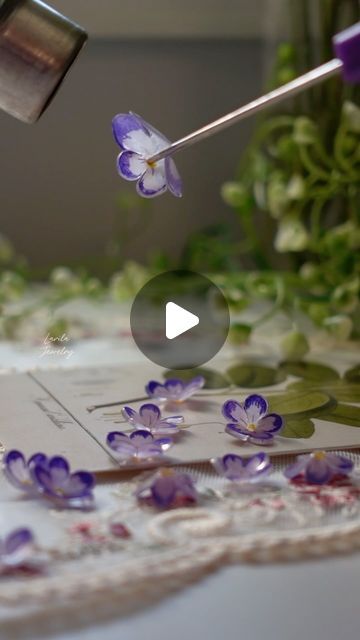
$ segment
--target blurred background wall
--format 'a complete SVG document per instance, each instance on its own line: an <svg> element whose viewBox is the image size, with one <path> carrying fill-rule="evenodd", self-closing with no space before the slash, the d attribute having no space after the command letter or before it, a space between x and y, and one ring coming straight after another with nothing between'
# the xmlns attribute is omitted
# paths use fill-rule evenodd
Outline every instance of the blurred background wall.
<svg viewBox="0 0 360 640"><path fill-rule="evenodd" d="M88 28L92 37L50 109L35 126L23 125L0 112L1 151L0 160L1 189L0 232L7 235L34 267L86 260L89 255L101 255L112 238L117 216L126 215L118 205L119 194L133 193L133 187L120 180L116 173L115 161L118 151L111 134L111 119L116 113L132 110L140 114L173 140L259 94L262 85L264 56L262 34L264 1L183 0L176 9L170 0L156 0L135 2L106 0L99 2L54 0L53 5ZM150 226L126 240L123 257L142 259L155 250L167 249L171 253L178 254L190 232L216 222L232 219L233 215L222 202L219 193L222 182L232 177L242 151L248 141L253 124L250 120L179 155L176 162L184 180L184 196L180 201L168 195L149 203Z"/></svg>

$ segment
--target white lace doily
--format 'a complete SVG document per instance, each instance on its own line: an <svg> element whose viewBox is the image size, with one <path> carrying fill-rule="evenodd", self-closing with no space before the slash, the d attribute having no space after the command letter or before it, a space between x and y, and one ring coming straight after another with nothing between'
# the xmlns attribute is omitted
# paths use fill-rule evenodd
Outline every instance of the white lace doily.
<svg viewBox="0 0 360 640"><path fill-rule="evenodd" d="M144 606L225 565L242 562L273 562L347 552L360 548L360 454L347 451L346 455L354 460L355 472L352 481L324 487L294 486L283 478L281 471L292 459L283 457L275 464L275 472L264 484L236 490L228 483L214 474L208 464L186 469L197 481L200 498L197 506L159 512L152 508L139 506L133 494L139 478L115 484L98 486L96 490L97 510L89 513L50 510L43 502L19 498L16 492L0 480L0 494L5 496L1 501L0 525L7 530L20 526L30 526L35 533L38 545L37 553L45 571L37 577L0 577L0 629L18 636L33 625L39 635L42 627L45 634L59 625L63 628L64 620L89 622L94 614L96 621ZM117 534L122 523L132 533L130 538L122 538Z"/></svg>

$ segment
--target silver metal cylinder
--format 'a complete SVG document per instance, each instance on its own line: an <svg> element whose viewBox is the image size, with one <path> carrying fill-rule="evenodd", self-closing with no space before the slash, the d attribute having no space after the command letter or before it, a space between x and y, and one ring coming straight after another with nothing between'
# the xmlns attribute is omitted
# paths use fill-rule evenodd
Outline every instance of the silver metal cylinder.
<svg viewBox="0 0 360 640"><path fill-rule="evenodd" d="M39 0L0 0L0 108L24 122L35 123L51 101L68 70L77 56L87 39L87 34L81 27L66 18Z"/></svg>

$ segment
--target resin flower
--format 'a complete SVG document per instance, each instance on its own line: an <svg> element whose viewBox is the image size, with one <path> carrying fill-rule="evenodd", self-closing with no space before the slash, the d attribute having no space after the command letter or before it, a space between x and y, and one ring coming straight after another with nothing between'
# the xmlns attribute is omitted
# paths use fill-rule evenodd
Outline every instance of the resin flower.
<svg viewBox="0 0 360 640"><path fill-rule="evenodd" d="M268 403L262 396L253 394L247 397L244 403L242 404L235 400L229 400L224 403L222 410L223 416L230 421L226 427L226 432L230 435L235 437L243 441L247 441L254 444L263 445L272 444L275 435L280 431L283 426L283 420L280 415L273 413L268 414Z"/></svg>
<svg viewBox="0 0 360 640"><path fill-rule="evenodd" d="M337 477L346 476L351 473L353 466L353 462L347 458L334 453L330 453L323 451L316 451L312 453L298 456L296 462L285 469L284 474L289 480L304 479L307 483L314 484L325 484Z"/></svg>
<svg viewBox="0 0 360 640"><path fill-rule="evenodd" d="M139 195L149 198L159 195L168 190L175 196L182 197L182 182L174 162L171 157L155 162L146 161L170 144L169 140L139 116L130 112L126 114L120 114L114 117L112 125L115 140L122 150L118 157L117 164L119 174L127 180L137 181L137 191Z"/></svg>
<svg viewBox="0 0 360 640"><path fill-rule="evenodd" d="M13 530L5 539L0 539L0 575L7 575L21 571L30 571L35 568L35 564L32 563L33 558L32 557L34 549L34 538L32 532L26 528Z"/></svg>
<svg viewBox="0 0 360 640"><path fill-rule="evenodd" d="M33 474L33 469L36 464L41 464L45 465L47 461L47 457L43 453L38 453L30 457L27 462L22 452L15 450L11 450L3 457L3 467L4 475L13 486L18 489L31 496L38 494L38 486Z"/></svg>
<svg viewBox="0 0 360 640"><path fill-rule="evenodd" d="M163 438L155 439L151 432L146 430L137 430L128 435L121 432L112 432L107 435L107 444L116 454L117 459L124 463L136 463L143 462L147 460L155 460L164 456L164 453L172 446L173 442L170 438Z"/></svg>
<svg viewBox="0 0 360 640"><path fill-rule="evenodd" d="M151 397L160 401L169 401L181 403L187 400L204 386L205 382L205 378L201 376L196 376L187 383L179 379L169 379L164 384L154 381L149 382L146 387L146 393Z"/></svg>
<svg viewBox="0 0 360 640"><path fill-rule="evenodd" d="M178 433L179 429L178 425L184 422L183 416L173 416L165 418L161 417L161 412L157 405L151 404L145 404L140 407L139 412L136 411L130 407L126 406L122 409L122 413L125 419L135 428L149 431L154 435L172 435Z"/></svg>
<svg viewBox="0 0 360 640"><path fill-rule="evenodd" d="M37 484L38 490L41 495L57 504L58 506L72 508L91 508L94 502L93 489L95 485L95 479L93 475L86 471L78 471L74 473L70 472L69 464L66 459L60 456L56 456L49 459L45 464L39 463L34 466L33 470L33 474Z"/></svg>
<svg viewBox="0 0 360 640"><path fill-rule="evenodd" d="M172 507L180 507L196 503L198 498L196 489L193 480L189 474L178 472L173 469L167 468L161 468L139 486L135 494L139 501L149 505L164 509Z"/></svg>
<svg viewBox="0 0 360 640"><path fill-rule="evenodd" d="M211 459L211 462L218 474L223 476L230 481L237 482L251 483L259 481L272 472L272 465L268 456L265 453L261 452L249 458L241 457L235 454L228 454L220 458Z"/></svg>

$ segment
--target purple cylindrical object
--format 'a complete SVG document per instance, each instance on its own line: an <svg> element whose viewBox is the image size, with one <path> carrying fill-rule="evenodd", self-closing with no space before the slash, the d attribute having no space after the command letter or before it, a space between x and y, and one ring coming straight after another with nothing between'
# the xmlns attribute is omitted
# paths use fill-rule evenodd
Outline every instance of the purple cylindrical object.
<svg viewBox="0 0 360 640"><path fill-rule="evenodd" d="M343 65L343 77L345 82L355 84L360 82L360 21L352 26L333 37L333 46L336 57L342 61Z"/></svg>

